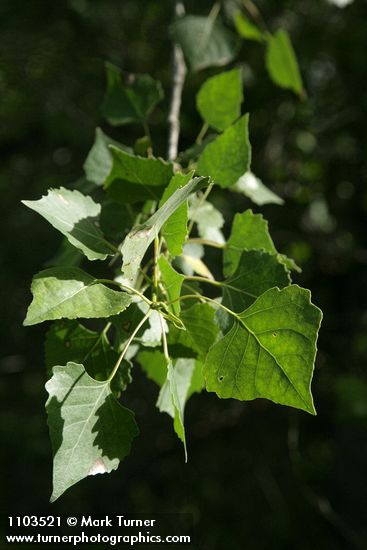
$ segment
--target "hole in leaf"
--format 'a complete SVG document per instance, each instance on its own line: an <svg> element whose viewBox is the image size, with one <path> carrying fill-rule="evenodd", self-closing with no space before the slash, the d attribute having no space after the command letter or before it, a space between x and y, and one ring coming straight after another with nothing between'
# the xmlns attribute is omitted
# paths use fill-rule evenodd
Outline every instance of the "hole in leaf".
<svg viewBox="0 0 367 550"><path fill-rule="evenodd" d="M272 335L273 337L277 337L277 333L275 332L273 332Z"/></svg>
<svg viewBox="0 0 367 550"><path fill-rule="evenodd" d="M225 376L220 376L218 380L221 382L222 380L223 382L224 377Z"/></svg>

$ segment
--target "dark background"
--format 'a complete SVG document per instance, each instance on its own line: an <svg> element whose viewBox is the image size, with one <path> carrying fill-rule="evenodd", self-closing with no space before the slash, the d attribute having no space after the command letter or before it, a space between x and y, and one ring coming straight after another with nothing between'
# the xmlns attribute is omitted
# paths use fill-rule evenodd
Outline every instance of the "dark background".
<svg viewBox="0 0 367 550"><path fill-rule="evenodd" d="M155 410L156 388L137 372L125 400L135 410L141 433L129 456L114 474L86 479L67 492L56 504L49 506L52 462L44 409L46 394L44 389L43 344L45 325L24 329L22 323L30 298L31 275L39 271L60 243L60 236L41 218L20 205L20 199L36 199L49 188L69 184L82 175L82 164L94 137L96 124L122 142L130 145L141 133L135 126L112 130L103 121L99 111L105 84L104 61L108 59L128 71L147 72L160 79L169 98L171 46L168 35L173 3L167 0L28 0L0 0L0 100L1 348L0 352L1 508L7 512L150 512L192 512L204 549L367 549L366 503L367 341L366 211L367 207L366 73L367 29L367 2L358 0L341 10L324 0L267 0L258 3L270 28L286 27L293 38L309 99L301 103L291 93L273 86L265 71L263 46L244 41L237 63L245 65L245 109L250 112L254 172L286 200L284 207L270 205L260 209L269 222L278 249L293 256L304 268L294 281L313 290L313 301L324 310L313 389L318 414L317 418L260 400L246 403L218 399L211 393L193 397L187 408L189 463L184 465L182 448L172 429L170 419ZM189 76L184 94L181 148L190 145L201 128L193 97L200 84L213 70ZM152 131L157 153L165 155L167 99L153 115ZM213 195L224 208L228 222L234 213L252 206L244 197ZM187 12L206 14L212 5L208 2L186 1Z"/></svg>

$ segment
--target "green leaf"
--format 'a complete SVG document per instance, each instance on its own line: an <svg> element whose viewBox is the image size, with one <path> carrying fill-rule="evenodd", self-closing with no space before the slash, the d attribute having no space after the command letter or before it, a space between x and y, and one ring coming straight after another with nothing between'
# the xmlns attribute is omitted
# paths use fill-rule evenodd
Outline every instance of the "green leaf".
<svg viewBox="0 0 367 550"><path fill-rule="evenodd" d="M246 39L260 42L264 41L265 38L261 30L252 22L239 11L234 18L235 26L237 31L240 36Z"/></svg>
<svg viewBox="0 0 367 550"><path fill-rule="evenodd" d="M113 163L111 171L105 182L105 188L111 197L115 200L124 203L129 203L140 202L148 199L159 200L162 195L164 189L169 183L173 175L173 165L159 158L146 158L133 155L119 149L113 146L110 149L113 159Z"/></svg>
<svg viewBox="0 0 367 550"><path fill-rule="evenodd" d="M283 88L290 89L300 96L303 95L303 85L295 53L288 34L285 30L280 29L268 39L266 55L266 64L268 72L274 83Z"/></svg>
<svg viewBox="0 0 367 550"><path fill-rule="evenodd" d="M28 309L27 316L24 322L25 326L33 325L48 320L54 320L64 318L72 319L81 318L105 318L119 313L128 307L131 302L131 298L127 293L112 290L101 284L93 277L78 268L51 268L40 272L33 279L31 290L33 295L33 300Z"/></svg>
<svg viewBox="0 0 367 550"><path fill-rule="evenodd" d="M168 249L172 256L176 256L181 254L183 245L185 243L187 236L187 231L188 211L187 202L185 202L180 206L176 210L165 223L162 228L162 234L165 239ZM171 180L168 186L165 190L159 205L161 207L174 192L187 184L192 178L193 174L192 172L187 174L176 173Z"/></svg>
<svg viewBox="0 0 367 550"><path fill-rule="evenodd" d="M112 145L131 153L131 149L123 145L106 135L100 128L96 128L94 143L83 165L84 170L87 180L96 184L97 185L102 185L110 172L112 167L112 156L108 146Z"/></svg>
<svg viewBox="0 0 367 550"><path fill-rule="evenodd" d="M220 131L224 130L232 124L241 115L241 104L243 100L241 72L238 68L225 72L207 79L198 92L196 99L197 108L204 121L210 126Z"/></svg>
<svg viewBox="0 0 367 550"><path fill-rule="evenodd" d="M110 472L118 467L120 461L129 454L132 442L138 432L133 413L120 405L113 395L108 381L102 382L94 380L86 372L83 365L70 362L65 366L56 366L53 370L53 377L45 384L49 395L46 405L48 421L54 456L52 502L61 496L68 488L89 475Z"/></svg>
<svg viewBox="0 0 367 550"><path fill-rule="evenodd" d="M227 29L218 21L211 17L207 17L188 15L177 20L172 26L173 34L175 41L179 43L183 51L185 57L190 67L191 71L195 72L211 66L222 66L231 62L237 54L239 44L236 35Z"/></svg>
<svg viewBox="0 0 367 550"><path fill-rule="evenodd" d="M23 204L35 211L45 218L52 226L65 235L69 242L84 253L89 260L104 260L107 256L111 254L111 245L104 238L99 226L99 217L101 209L100 204L95 203L89 196L85 196L76 190L72 191L62 188L53 190L49 190L48 194L37 201L22 201Z"/></svg>
<svg viewBox="0 0 367 550"><path fill-rule="evenodd" d="M255 176L250 170L241 176L235 185L230 188L232 190L243 194L252 200L256 204L260 206L267 204L277 204L281 205L285 202L282 199L263 184L260 179Z"/></svg>
<svg viewBox="0 0 367 550"><path fill-rule="evenodd" d="M282 288L290 284L289 272L284 265L279 263L276 257L260 250L243 251L235 273L224 281L223 296L222 304L235 312L240 312L246 309L262 294L270 288L277 287Z"/></svg>
<svg viewBox="0 0 367 550"><path fill-rule="evenodd" d="M181 358L177 359L174 363L166 359L163 353L156 351L154 352L141 352L138 356L138 360L149 379L153 380L161 389L158 397L157 406L160 411L169 414L174 420L174 428L178 436L184 444L186 461L187 455L186 442L184 424L184 413L186 402L193 393L202 391L204 384L204 380L201 373L202 365L193 359Z"/></svg>
<svg viewBox="0 0 367 550"><path fill-rule="evenodd" d="M87 372L92 378L102 381L106 380L110 375L119 355L116 351L110 344L105 334L89 330L76 321L69 321L63 320L54 323L47 333L45 344L45 362L48 373L51 377L53 367L59 363L65 364L69 362L80 363L84 365ZM132 382L131 373L131 364L124 360L112 381L111 387L113 391L118 394L126 389L127 385Z"/></svg>
<svg viewBox="0 0 367 550"><path fill-rule="evenodd" d="M45 267L62 267L66 266L71 267L77 267L83 262L84 256L81 252L72 245L69 242L66 238L63 238L61 244L56 252L50 259L45 262Z"/></svg>
<svg viewBox="0 0 367 550"><path fill-rule="evenodd" d="M176 300L180 297L181 293L182 284L184 280L184 275L178 273L170 264L164 256L161 256L159 259L158 264L161 276L161 281L163 282L164 288L166 295L166 301L172 301ZM180 300L174 303L169 306L169 310L173 313L178 316L180 313Z"/></svg>
<svg viewBox="0 0 367 550"><path fill-rule="evenodd" d="M217 339L219 332L219 328L216 322L215 309L208 304L198 303L189 308L182 310L180 317L186 327L186 332L171 326L167 339L169 347L174 346L178 346L181 351L192 348L197 353L199 358L204 361L209 349Z"/></svg>
<svg viewBox="0 0 367 550"><path fill-rule="evenodd" d="M273 288L264 293L247 309L238 315L238 319L229 332L209 350L203 372L207 390L215 393L222 398L235 398L241 400L251 400L259 397L269 399L277 403L298 408L315 415L315 411L310 388L316 351L316 341L322 315L320 310L310 302L310 292L295 285L281 289Z"/></svg>
<svg viewBox="0 0 367 550"><path fill-rule="evenodd" d="M110 63L106 63L107 81L107 88L102 107L102 113L109 123L115 126L136 122L144 122L158 102L163 99L163 91L160 83L148 75L144 74L130 74L124 73L117 67Z"/></svg>
<svg viewBox="0 0 367 550"><path fill-rule="evenodd" d="M234 218L230 236L224 248L224 273L225 277L232 275L236 270L243 251L246 250L262 250L272 255L275 255L279 263L283 264L290 270L301 271L294 261L286 256L278 253L270 236L268 228L268 222L263 218L261 214L254 214L250 209L241 214L237 213Z"/></svg>
<svg viewBox="0 0 367 550"><path fill-rule="evenodd" d="M159 209L143 224L135 228L128 234L123 243L121 248L121 252L123 256L123 264L122 269L126 278L133 282L142 260L149 246L158 235L164 224L177 209L181 204L185 202L192 193L207 185L207 178L193 178L190 182L183 187L175 191Z"/></svg>
<svg viewBox="0 0 367 550"><path fill-rule="evenodd" d="M247 210L241 214L237 213L234 218L232 226L231 233L224 250L224 274L226 278L231 275L236 271L241 257L244 250L262 250L272 255L276 255L277 252L268 230L268 223L261 214L254 214L251 210Z"/></svg>
<svg viewBox="0 0 367 550"><path fill-rule="evenodd" d="M101 207L100 223L101 229L106 236L116 241L121 241L133 224L135 220L135 213L131 206L119 203L107 198L102 202Z"/></svg>
<svg viewBox="0 0 367 550"><path fill-rule="evenodd" d="M213 204L208 201L204 201L199 197L194 195L190 198L189 215L189 219L195 222L197 226L198 233L201 238L215 242L219 244L224 244L225 240L221 229L224 224L224 218L221 212L214 207Z"/></svg>
<svg viewBox="0 0 367 550"><path fill-rule="evenodd" d="M251 149L248 130L249 116L246 114L238 120L235 124L231 126L222 134L206 146L198 161L197 170L200 175L209 176L217 183L224 188L234 185L237 181L245 172L249 170L251 159Z"/></svg>

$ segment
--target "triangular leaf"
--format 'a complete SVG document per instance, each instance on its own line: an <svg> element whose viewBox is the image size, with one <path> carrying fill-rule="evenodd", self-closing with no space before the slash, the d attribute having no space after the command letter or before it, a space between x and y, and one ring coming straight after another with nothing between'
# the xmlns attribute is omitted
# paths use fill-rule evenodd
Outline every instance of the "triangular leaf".
<svg viewBox="0 0 367 550"><path fill-rule="evenodd" d="M113 163L111 171L105 182L105 188L109 194L113 199L122 203L129 203L140 202L149 199L157 200L161 197L164 189L169 183L173 175L173 165L159 158L146 158L130 154L111 145L110 149L113 159Z"/></svg>
<svg viewBox="0 0 367 550"><path fill-rule="evenodd" d="M310 292L295 285L281 289L273 288L261 295L248 309L241 313L230 331L209 350L203 372L207 390L215 392L222 398L235 398L241 400L250 400L260 397L269 399L277 403L298 408L315 415L315 411L310 388L316 351L316 341L322 315L320 310L310 302Z"/></svg>
<svg viewBox="0 0 367 550"><path fill-rule="evenodd" d="M141 122L147 119L147 118L157 103L163 99L163 91L160 82L154 80L151 76L144 74L130 74L124 73L117 67L110 63L106 63L107 81L107 88L102 107L103 114L110 124L115 126L122 125L134 122Z"/></svg>
<svg viewBox="0 0 367 550"><path fill-rule="evenodd" d="M210 126L220 131L224 130L232 124L241 115L241 104L243 100L241 72L238 68L233 70L221 73L206 80L198 92L196 99L197 108L204 121Z"/></svg>
<svg viewBox="0 0 367 550"><path fill-rule="evenodd" d="M213 204L208 201L203 200L194 194L190 199L189 214L189 219L196 223L199 236L204 239L215 242L219 244L224 244L225 242L224 236L221 230L224 224L224 218L221 212L215 208Z"/></svg>
<svg viewBox="0 0 367 550"><path fill-rule="evenodd" d="M275 84L283 88L291 89L297 94L301 96L303 93L303 85L295 53L290 39L288 34L285 30L280 29L268 39L266 58L266 65L270 76Z"/></svg>
<svg viewBox="0 0 367 550"><path fill-rule="evenodd" d="M138 432L133 413L120 405L113 395L108 381L102 382L96 381L87 374L83 365L69 362L67 366L54 366L53 377L45 384L49 395L46 406L54 457L52 502L60 497L68 488L89 475L110 472L118 467L120 461L129 454L132 442Z"/></svg>
<svg viewBox="0 0 367 550"><path fill-rule="evenodd" d="M212 66L222 66L232 61L238 50L238 39L232 32L227 29L218 21L211 17L207 17L188 15L179 19L173 24L172 29L174 38L180 45L191 70L196 71Z"/></svg>
<svg viewBox="0 0 367 550"><path fill-rule="evenodd" d="M27 316L24 322L25 326L33 325L44 321L65 318L71 319L82 318L105 318L119 313L128 307L131 302L131 298L127 293L112 290L100 283L90 275L78 268L66 268L51 268L40 272L33 278L31 290L33 295L33 300L28 309Z"/></svg>
<svg viewBox="0 0 367 550"><path fill-rule="evenodd" d="M234 185L237 181L245 172L249 170L251 159L251 149L248 128L249 116L247 114L242 117L233 125L226 129L226 131L206 146L198 161L197 170L200 175L209 176L217 183L224 188Z"/></svg>
<svg viewBox="0 0 367 550"><path fill-rule="evenodd" d="M47 220L52 226L65 235L69 242L83 252L89 260L104 260L108 255L112 254L111 249L111 245L104 238L99 226L99 217L101 209L100 204L95 203L89 196L85 196L76 190L72 191L62 188L53 190L49 190L48 194L37 201L21 201L28 207L37 212Z"/></svg>
<svg viewBox="0 0 367 550"><path fill-rule="evenodd" d="M190 182L183 187L175 191L159 209L143 224L133 229L126 237L121 248L121 252L123 256L123 272L126 278L133 281L136 275L142 260L149 246L158 235L163 225L177 209L177 208L187 200L190 194L207 185L207 178L193 178Z"/></svg>

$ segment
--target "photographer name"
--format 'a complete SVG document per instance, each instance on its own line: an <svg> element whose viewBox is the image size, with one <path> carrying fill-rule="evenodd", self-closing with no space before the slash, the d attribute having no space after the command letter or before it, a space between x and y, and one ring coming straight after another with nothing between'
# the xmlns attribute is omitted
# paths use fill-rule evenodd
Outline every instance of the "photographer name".
<svg viewBox="0 0 367 550"><path fill-rule="evenodd" d="M117 515L113 517L107 515L103 518L94 518L91 516L83 516L80 521L80 527L111 527L115 526L120 527L153 527L156 521L155 519L139 519L127 518L122 515Z"/></svg>

